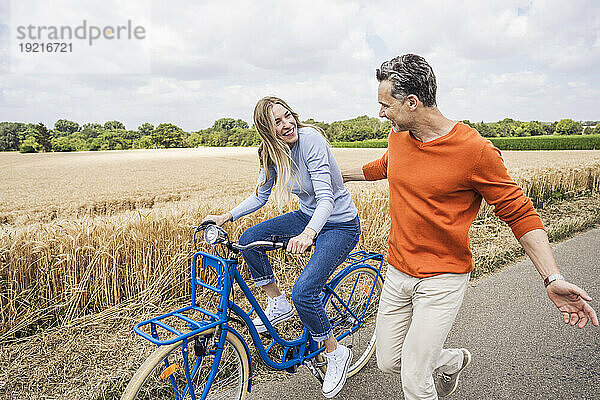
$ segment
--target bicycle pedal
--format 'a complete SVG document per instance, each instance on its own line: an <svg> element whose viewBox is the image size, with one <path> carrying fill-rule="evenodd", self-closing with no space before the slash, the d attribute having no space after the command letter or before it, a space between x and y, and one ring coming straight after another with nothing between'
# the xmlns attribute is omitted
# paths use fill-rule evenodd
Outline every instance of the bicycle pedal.
<svg viewBox="0 0 600 400"><path fill-rule="evenodd" d="M317 380L322 384L323 382L323 378L322 376L317 369L316 361L314 358L309 360L304 360L303 363L310 371Z"/></svg>

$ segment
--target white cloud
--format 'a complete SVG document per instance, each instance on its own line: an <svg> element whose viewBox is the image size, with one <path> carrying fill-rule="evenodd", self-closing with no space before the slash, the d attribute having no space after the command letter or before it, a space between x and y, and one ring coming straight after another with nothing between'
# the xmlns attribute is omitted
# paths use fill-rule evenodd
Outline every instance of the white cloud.
<svg viewBox="0 0 600 400"><path fill-rule="evenodd" d="M354 1L323 1L289 2L236 0L225 2L211 1L150 1L144 12L152 15L148 28L148 40L141 43L151 54L150 74L8 74L8 11L0 19L0 120L43 121L52 125L58 118L69 118L81 122L119 119L132 129L144 122L172 122L188 130L206 128L217 118L229 116L250 121L254 105L259 98L269 94L283 97L306 118L330 121L364 115L377 116L375 69L385 60L410 51L425 56L433 67L438 78L438 105L452 119L493 120L509 117L527 120L554 120L564 116L582 120L597 119L600 57L600 4L595 1L514 0L490 3L472 0L440 2ZM100 21L110 21L136 14L135 3L118 3L117 13L98 2L95 18ZM81 8L56 9L48 15L49 20L81 19ZM105 69L110 67L111 57L104 55Z"/></svg>

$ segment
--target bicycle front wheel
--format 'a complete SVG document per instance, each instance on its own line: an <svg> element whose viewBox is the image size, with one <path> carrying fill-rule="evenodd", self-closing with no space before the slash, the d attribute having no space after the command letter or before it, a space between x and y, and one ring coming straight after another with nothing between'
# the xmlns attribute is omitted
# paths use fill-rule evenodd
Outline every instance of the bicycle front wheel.
<svg viewBox="0 0 600 400"><path fill-rule="evenodd" d="M362 369L367 363L375 350L376 343L375 328L376 318L380 295L383 285L383 279L373 269L366 267L359 267L343 277L333 289L337 296L331 295L325 303L325 310L330 319L335 338L347 331L354 329L351 333L338 342L352 349L354 362L349 368L347 377L351 377ZM322 367L321 371L324 376L327 367Z"/></svg>
<svg viewBox="0 0 600 400"><path fill-rule="evenodd" d="M146 400L187 399L191 398L185 375L181 341L174 344L159 347L144 363L134 375L122 396L120 400ZM228 331L217 373L208 394L207 399L228 399L243 400L246 396L250 372L250 368L246 348L235 334ZM215 332L213 328L188 339L187 351L189 361L190 375L195 365L199 364L197 370L192 377L193 387L196 398L200 399L206 384L215 358L214 354L197 355L194 346L197 338L201 346L207 346L210 336Z"/></svg>

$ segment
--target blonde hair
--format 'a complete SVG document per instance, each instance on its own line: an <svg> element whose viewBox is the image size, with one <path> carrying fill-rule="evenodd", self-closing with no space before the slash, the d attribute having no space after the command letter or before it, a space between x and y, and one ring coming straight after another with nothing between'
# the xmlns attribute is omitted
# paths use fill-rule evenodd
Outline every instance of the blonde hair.
<svg viewBox="0 0 600 400"><path fill-rule="evenodd" d="M321 129L312 125L303 124L300 120L298 114L294 112L284 100L276 97L269 96L261 99L257 102L254 111L254 124L261 138L261 143L258 150L259 160L260 166L264 169L265 180L257 186L263 185L270 180L270 173L269 169L272 165L276 165L277 173L276 180L272 190L276 199L279 211L283 210L285 205L291 210L292 192L292 188L296 180L292 167L292 162L289 145L282 140L276 133L275 122L272 109L275 104L279 104L291 113L295 120L298 129L304 127L311 127L323 133Z"/></svg>

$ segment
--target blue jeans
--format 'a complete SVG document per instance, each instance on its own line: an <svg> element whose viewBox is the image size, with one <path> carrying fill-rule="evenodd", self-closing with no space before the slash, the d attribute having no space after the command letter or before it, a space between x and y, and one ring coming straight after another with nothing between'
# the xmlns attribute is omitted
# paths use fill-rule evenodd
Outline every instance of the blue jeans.
<svg viewBox="0 0 600 400"><path fill-rule="evenodd" d="M294 285L292 292L292 299L301 320L308 329L315 341L322 341L332 336L332 329L320 298L320 294L327 280L332 273L347 257L358 242L360 234L360 225L358 216L349 222L337 223L326 222L315 240L313 254ZM265 221L245 230L239 240L240 244L245 245L253 241L270 239L271 235L277 235L281 238L290 238L298 235L303 231L310 220L309 216L297 210ZM275 281L273 271L265 250L260 248L242 251L242 255L248 266L256 286L262 286Z"/></svg>

